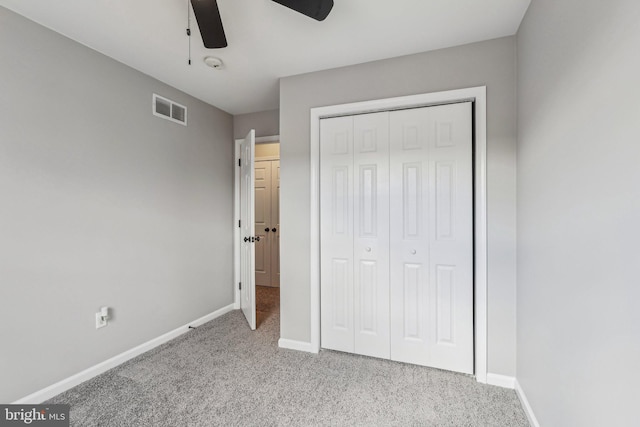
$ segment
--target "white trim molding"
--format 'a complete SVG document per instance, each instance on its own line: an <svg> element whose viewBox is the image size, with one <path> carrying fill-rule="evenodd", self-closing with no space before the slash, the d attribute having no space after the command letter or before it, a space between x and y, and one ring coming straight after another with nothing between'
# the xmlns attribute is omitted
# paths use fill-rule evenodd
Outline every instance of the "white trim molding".
<svg viewBox="0 0 640 427"><path fill-rule="evenodd" d="M319 166L320 120L324 118L373 112L412 108L466 101L474 101L474 151L475 155L474 182L474 303L474 354L475 364L474 371L477 381L481 383L487 383L487 201L486 178L486 86L415 95L315 108L310 109L310 207L311 211L310 224L310 298L311 352L318 352L320 348L320 252L319 219Z"/></svg>
<svg viewBox="0 0 640 427"><path fill-rule="evenodd" d="M515 389L515 381L516 381L515 377L502 375L501 374L487 373L487 384L510 389Z"/></svg>
<svg viewBox="0 0 640 427"><path fill-rule="evenodd" d="M518 397L521 403L525 413L532 427L540 427L540 425L526 396L524 392L517 379L515 381L515 390Z"/></svg>
<svg viewBox="0 0 640 427"><path fill-rule="evenodd" d="M294 350L313 353L317 353L317 351L314 351L310 342L306 342L280 338L277 345L281 348Z"/></svg>
<svg viewBox="0 0 640 427"><path fill-rule="evenodd" d="M164 334L106 360L47 387L15 401L13 404L38 404L47 400L82 383L107 371L135 357L171 340L189 331L189 327L196 327L210 321L227 313L234 309L234 305L231 304Z"/></svg>

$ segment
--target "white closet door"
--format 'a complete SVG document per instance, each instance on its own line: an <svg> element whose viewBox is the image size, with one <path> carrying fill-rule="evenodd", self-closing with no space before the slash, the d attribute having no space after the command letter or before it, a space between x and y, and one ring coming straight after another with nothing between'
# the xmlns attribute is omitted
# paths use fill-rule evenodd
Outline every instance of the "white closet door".
<svg viewBox="0 0 640 427"><path fill-rule="evenodd" d="M354 311L355 353L382 358L390 358L389 334L389 112L378 113L354 116L354 192L353 196L354 208L354 283Z"/></svg>
<svg viewBox="0 0 640 427"><path fill-rule="evenodd" d="M388 113L375 113L351 117L327 119L322 120L321 125L321 308L322 347L389 359L389 140Z"/></svg>
<svg viewBox="0 0 640 427"><path fill-rule="evenodd" d="M271 220L270 224L271 228L269 235L270 235L271 283L270 285L276 287L280 287L280 266L279 247L280 235L279 212L280 177L280 161L274 159L271 163Z"/></svg>
<svg viewBox="0 0 640 427"><path fill-rule="evenodd" d="M390 118L391 145L390 150L391 214L391 359L466 373L473 373L473 294L472 165L471 102L441 106L392 112Z"/></svg>
<svg viewBox="0 0 640 427"><path fill-rule="evenodd" d="M272 211L271 206L271 194L272 172L271 161L255 161L255 235L260 237L260 240L255 242L255 259L256 285L261 286L271 286L272 279L270 245L270 233L266 229L270 229Z"/></svg>
<svg viewBox="0 0 640 427"><path fill-rule="evenodd" d="M353 118L349 117L321 119L320 164L321 268L321 345L325 348L349 352L354 350L353 239Z"/></svg>

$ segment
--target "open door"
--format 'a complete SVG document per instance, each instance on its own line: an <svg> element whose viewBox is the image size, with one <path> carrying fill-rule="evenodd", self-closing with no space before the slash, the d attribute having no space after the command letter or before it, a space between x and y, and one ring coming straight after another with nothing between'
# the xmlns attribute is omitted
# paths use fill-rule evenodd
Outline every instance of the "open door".
<svg viewBox="0 0 640 427"><path fill-rule="evenodd" d="M254 170L255 130L251 130L241 144L240 149L241 154L240 173L240 231L240 280L241 284L240 295L240 306L252 330L256 330L255 274L255 241L260 238L255 236L254 229L254 212L255 206L254 193L255 175Z"/></svg>

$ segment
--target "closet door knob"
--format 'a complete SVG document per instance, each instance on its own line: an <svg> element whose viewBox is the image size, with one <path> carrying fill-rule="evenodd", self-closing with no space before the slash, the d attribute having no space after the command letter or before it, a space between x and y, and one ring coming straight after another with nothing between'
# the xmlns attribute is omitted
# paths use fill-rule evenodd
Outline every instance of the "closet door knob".
<svg viewBox="0 0 640 427"><path fill-rule="evenodd" d="M414 249L412 249L411 252L411 254L415 254L414 255L418 252Z"/></svg>
<svg viewBox="0 0 640 427"><path fill-rule="evenodd" d="M272 232L276 232L277 230L275 227L271 229Z"/></svg>
<svg viewBox="0 0 640 427"><path fill-rule="evenodd" d="M365 252L371 252L371 248L369 247L368 246L365 250L367 251Z"/></svg>
<svg viewBox="0 0 640 427"><path fill-rule="evenodd" d="M268 227L264 229L265 232L269 232L270 230Z"/></svg>

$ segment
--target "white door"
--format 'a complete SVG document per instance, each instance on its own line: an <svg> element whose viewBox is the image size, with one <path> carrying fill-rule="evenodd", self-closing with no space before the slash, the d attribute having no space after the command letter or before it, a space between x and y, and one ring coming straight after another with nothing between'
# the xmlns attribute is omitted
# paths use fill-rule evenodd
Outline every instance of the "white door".
<svg viewBox="0 0 640 427"><path fill-rule="evenodd" d="M321 263L320 267L321 283L321 345L325 348L354 353L354 319L353 248L354 242L353 221L353 117L341 117L321 120L320 169L320 209Z"/></svg>
<svg viewBox="0 0 640 427"><path fill-rule="evenodd" d="M390 122L391 146L391 195L390 214L393 219L391 223L391 319L391 358L395 360L473 374L473 229L472 137L471 102L434 107L391 112Z"/></svg>
<svg viewBox="0 0 640 427"><path fill-rule="evenodd" d="M388 113L375 113L350 117L321 120L322 143L321 148L321 281L321 319L322 343L323 347L389 359L389 151Z"/></svg>
<svg viewBox="0 0 640 427"><path fill-rule="evenodd" d="M471 103L449 105L321 120L320 172L321 258L321 343L322 347L469 373L473 372L472 158Z"/></svg>
<svg viewBox="0 0 640 427"><path fill-rule="evenodd" d="M354 214L354 249L354 328L355 338L354 347L356 353L376 357L389 358L389 207L389 140L388 113L378 113L354 116L354 178L353 198Z"/></svg>
<svg viewBox="0 0 640 427"><path fill-rule="evenodd" d="M259 241L255 241L255 277L257 286L271 286L272 279L271 246L271 239L270 239L272 208L271 210L272 199L272 182L271 171L272 173L271 161L256 161L254 169L255 173L255 235L260 237Z"/></svg>
<svg viewBox="0 0 640 427"><path fill-rule="evenodd" d="M260 286L279 287L280 274L279 269L279 175L280 169L278 160L255 161L255 234L261 238L255 242L255 259L256 285Z"/></svg>
<svg viewBox="0 0 640 427"><path fill-rule="evenodd" d="M280 235L279 212L280 177L280 160L273 160L271 163L271 221L270 225L271 227L269 239L270 239L271 281L271 286L278 287L280 286L280 264L279 249Z"/></svg>
<svg viewBox="0 0 640 427"><path fill-rule="evenodd" d="M240 306L252 330L256 329L255 283L255 247L254 220L254 163L255 141L255 131L251 130L241 144L240 191L240 222L241 226L240 241L241 252L240 261L241 265L240 278Z"/></svg>

